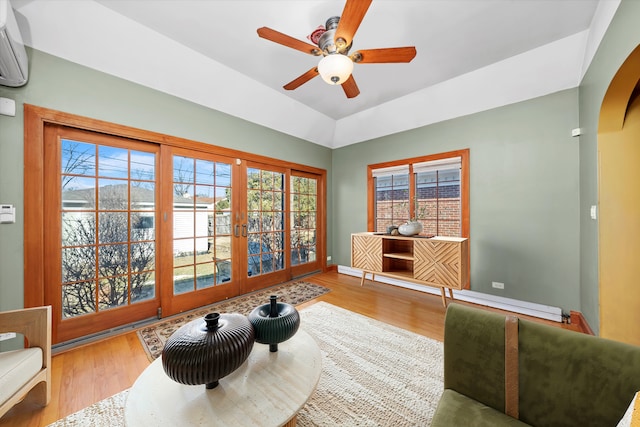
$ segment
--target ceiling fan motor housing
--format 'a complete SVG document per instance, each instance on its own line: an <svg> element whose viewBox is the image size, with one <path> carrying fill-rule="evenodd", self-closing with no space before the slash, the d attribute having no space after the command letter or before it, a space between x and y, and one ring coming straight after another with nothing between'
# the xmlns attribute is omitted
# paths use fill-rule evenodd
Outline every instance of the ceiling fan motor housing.
<svg viewBox="0 0 640 427"><path fill-rule="evenodd" d="M327 19L325 26L326 30L320 37L318 41L318 46L322 51L324 55L335 54L333 53L347 54L351 47L351 43L348 47L343 39L335 40L335 34L340 18L339 16L334 16Z"/></svg>

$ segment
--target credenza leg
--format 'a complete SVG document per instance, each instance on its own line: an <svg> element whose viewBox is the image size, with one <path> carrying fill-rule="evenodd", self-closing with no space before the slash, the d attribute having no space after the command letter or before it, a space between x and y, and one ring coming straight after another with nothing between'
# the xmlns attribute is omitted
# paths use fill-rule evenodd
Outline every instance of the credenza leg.
<svg viewBox="0 0 640 427"><path fill-rule="evenodd" d="M452 288L448 288L449 290L450 297L453 301L455 299L453 294L453 290Z"/></svg>
<svg viewBox="0 0 640 427"><path fill-rule="evenodd" d="M363 286L365 281L366 271L363 271L362 274L360 286L362 287Z"/></svg>
<svg viewBox="0 0 640 427"><path fill-rule="evenodd" d="M441 295L443 306L445 307L447 306L446 301L446 297L445 288L443 287L441 287Z"/></svg>

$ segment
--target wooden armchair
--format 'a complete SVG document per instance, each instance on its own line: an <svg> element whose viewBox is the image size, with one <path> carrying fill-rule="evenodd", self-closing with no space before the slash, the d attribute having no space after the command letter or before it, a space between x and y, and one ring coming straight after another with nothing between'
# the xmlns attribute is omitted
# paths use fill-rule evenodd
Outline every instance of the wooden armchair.
<svg viewBox="0 0 640 427"><path fill-rule="evenodd" d="M23 349L0 352L0 418L14 406L29 395L30 399L44 406L49 403L51 396L51 307L47 306L0 312L0 333L14 332L24 334L28 345Z"/></svg>

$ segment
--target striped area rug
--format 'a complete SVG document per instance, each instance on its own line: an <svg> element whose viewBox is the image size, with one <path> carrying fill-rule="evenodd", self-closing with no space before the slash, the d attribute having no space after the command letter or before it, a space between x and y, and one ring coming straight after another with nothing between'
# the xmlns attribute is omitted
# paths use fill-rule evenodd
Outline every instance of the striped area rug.
<svg viewBox="0 0 640 427"><path fill-rule="evenodd" d="M317 342L323 355L323 372L316 391L298 415L298 426L429 426L443 387L443 348L442 343L343 309L324 302L320 302L301 310L301 325ZM126 390L54 423L52 427L107 427L123 425L123 415L128 391Z"/></svg>

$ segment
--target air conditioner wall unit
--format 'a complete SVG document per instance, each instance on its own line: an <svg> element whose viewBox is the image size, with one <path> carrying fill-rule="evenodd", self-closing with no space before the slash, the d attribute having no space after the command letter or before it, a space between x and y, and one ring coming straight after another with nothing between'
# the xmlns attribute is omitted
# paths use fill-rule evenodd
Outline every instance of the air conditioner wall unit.
<svg viewBox="0 0 640 427"><path fill-rule="evenodd" d="M0 85L16 87L26 84L28 77L28 61L26 52L18 26L11 6L8 0L0 0Z"/></svg>

